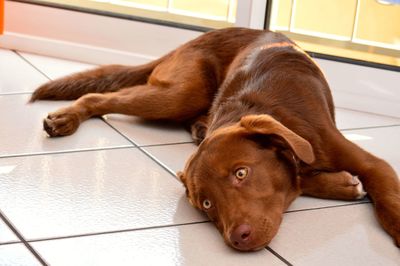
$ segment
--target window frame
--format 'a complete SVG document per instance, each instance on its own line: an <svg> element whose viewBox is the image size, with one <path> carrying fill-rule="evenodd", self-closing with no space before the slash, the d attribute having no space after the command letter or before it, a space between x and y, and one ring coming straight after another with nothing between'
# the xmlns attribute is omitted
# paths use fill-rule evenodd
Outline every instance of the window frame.
<svg viewBox="0 0 400 266"><path fill-rule="evenodd" d="M69 59L98 64L104 64L112 62L131 63L142 63L160 56L188 41L211 29L207 28L176 23L109 13L50 4L42 2L35 4L30 1L19 0L15 1L5 0L5 33L0 39L1 47ZM266 0L239 0L236 26L263 29L264 25ZM161 42L164 45L147 45ZM90 31L90 39L85 35ZM118 28L118 34L115 33L115 28ZM64 33L68 31L68 37ZM138 41L137 35L141 36ZM127 43L132 45L127 47Z"/></svg>

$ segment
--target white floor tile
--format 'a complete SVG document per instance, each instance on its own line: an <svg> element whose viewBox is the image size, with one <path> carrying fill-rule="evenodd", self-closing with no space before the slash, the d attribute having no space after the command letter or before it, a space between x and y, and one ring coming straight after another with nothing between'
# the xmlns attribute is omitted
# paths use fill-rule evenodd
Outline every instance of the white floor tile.
<svg viewBox="0 0 400 266"><path fill-rule="evenodd" d="M193 222L206 221L205 217L187 203L183 186L172 176L136 148L101 151L96 151L0 159L0 166L9 167L10 172L2 175L0 186L0 195L1 209L26 239L33 239L128 229Z"/></svg>
<svg viewBox="0 0 400 266"><path fill-rule="evenodd" d="M190 135L182 126L176 125L172 125L168 123L145 121L136 117L121 115L111 114L113 115L107 115L106 118L109 123L126 136L136 144L140 146L145 145L153 145L171 143L192 142L192 139Z"/></svg>
<svg viewBox="0 0 400 266"><path fill-rule="evenodd" d="M83 123L80 127L77 132L70 136L57 138L49 138L42 129L42 120L46 117L48 112L54 111L59 107L67 105L67 102L60 102L40 101L33 104L27 104L30 95L6 95L0 97L0 124L2 128L0 131L0 157L4 156L35 153L87 149L112 147L123 146L131 146L133 145L100 119L91 119Z"/></svg>
<svg viewBox="0 0 400 266"><path fill-rule="evenodd" d="M12 244L10 245L0 245L0 265L25 266L27 265L32 266L37 265L41 265L39 262L26 247L22 244Z"/></svg>
<svg viewBox="0 0 400 266"><path fill-rule="evenodd" d="M339 108L336 108L336 117L337 127L341 130L350 129L354 129L368 127L386 126L393 125L400 125L400 118L397 118L385 116L362 112Z"/></svg>
<svg viewBox="0 0 400 266"><path fill-rule="evenodd" d="M17 52L37 68L53 80L57 78L65 76L74 73L87 70L96 67L95 65L78 62L71 61L50 57L49 57L21 52Z"/></svg>
<svg viewBox="0 0 400 266"><path fill-rule="evenodd" d="M0 219L0 244L3 243L10 242L19 241L15 234L11 231L7 225ZM1 162L0 164L0 170L1 168ZM0 174L0 178L2 175L3 174Z"/></svg>
<svg viewBox="0 0 400 266"><path fill-rule="evenodd" d="M358 65L349 63L344 63L331 60L315 59L324 71L331 89L336 106L350 109L383 114L400 117L400 93L398 93L398 84L400 84L400 76L398 71L391 71L383 69Z"/></svg>
<svg viewBox="0 0 400 266"><path fill-rule="evenodd" d="M48 79L33 67L26 62L22 59L15 53L8 50L0 49L0 94L16 93L27 92L31 92L40 85L48 81Z"/></svg>
<svg viewBox="0 0 400 266"><path fill-rule="evenodd" d="M265 249L258 252L250 253L237 252L225 245L217 230L212 225L208 224L200 224L138 231L121 234L112 234L33 243L32 244L50 264L55 265L163 265L216 265L220 266L227 265L286 265L271 253Z"/></svg>
<svg viewBox="0 0 400 266"><path fill-rule="evenodd" d="M294 265L305 265L309 266L318 265L370 265L372 266L379 265L392 266L399 265L400 259L400 253L398 248L394 244L389 236L383 230L377 222L374 216L371 204L358 205L325 209L313 211L309 211L290 213L286 214L278 234L269 246Z"/></svg>
<svg viewBox="0 0 400 266"><path fill-rule="evenodd" d="M165 165L172 172L176 173L183 170L186 162L190 156L192 154L196 151L197 147L194 143L185 143L183 144L170 145L156 146L144 147L143 149L145 150L161 163Z"/></svg>

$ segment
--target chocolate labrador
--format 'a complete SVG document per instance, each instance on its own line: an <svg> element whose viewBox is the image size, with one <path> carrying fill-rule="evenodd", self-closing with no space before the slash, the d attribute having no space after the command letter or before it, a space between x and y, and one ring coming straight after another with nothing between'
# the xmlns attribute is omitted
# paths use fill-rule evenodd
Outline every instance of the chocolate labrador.
<svg viewBox="0 0 400 266"><path fill-rule="evenodd" d="M266 246L277 233L284 212L295 198L302 194L323 198L351 200L362 198L365 194L363 186L373 202L378 220L385 230L393 237L396 244L400 246L400 183L395 171L384 161L372 155L346 139L335 126L334 106L329 87L323 74L314 61L293 42L282 34L265 31L240 28L229 28L209 32L185 44L161 58L141 66L131 66L111 65L61 78L43 85L34 92L30 101L43 100L77 100L71 105L49 114L44 120L44 128L50 137L70 135L76 131L81 123L91 117L112 113L131 115L153 120L170 120L188 125L194 140L200 145L188 161L183 172L178 174L186 189L187 196L192 205L205 212L218 228L227 244L239 250L257 250Z"/></svg>

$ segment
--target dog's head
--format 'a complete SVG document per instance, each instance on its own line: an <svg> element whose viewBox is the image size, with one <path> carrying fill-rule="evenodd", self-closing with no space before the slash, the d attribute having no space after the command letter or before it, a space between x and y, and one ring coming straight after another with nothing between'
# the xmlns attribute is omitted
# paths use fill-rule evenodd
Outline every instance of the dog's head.
<svg viewBox="0 0 400 266"><path fill-rule="evenodd" d="M239 123L216 130L203 141L196 153L192 155L185 167L184 171L178 174L186 189L187 196L192 205L205 212L216 225L223 236L226 243L232 247L241 250L257 250L266 246L276 234L282 219L283 213L288 206L300 193L297 171L297 165L300 161L311 163L314 159L314 154L310 143L290 130L268 115L252 115L243 117Z"/></svg>

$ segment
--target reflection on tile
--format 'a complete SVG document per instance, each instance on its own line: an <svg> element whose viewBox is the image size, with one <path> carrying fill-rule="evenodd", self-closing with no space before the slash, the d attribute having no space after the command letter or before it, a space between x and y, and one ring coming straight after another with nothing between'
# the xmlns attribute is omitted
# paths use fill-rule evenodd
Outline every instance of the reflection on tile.
<svg viewBox="0 0 400 266"><path fill-rule="evenodd" d="M154 158L164 165L173 172L175 173L183 170L186 162L190 156L192 154L196 151L197 147L194 143L186 143L185 144L167 145L162 146L158 146L144 147L143 149L150 153Z"/></svg>
<svg viewBox="0 0 400 266"><path fill-rule="evenodd" d="M68 75L74 73L87 70L96 67L95 65L88 64L66 60L50 57L33 54L22 52L17 52L22 56L41 71L47 76L53 80L60 77Z"/></svg>
<svg viewBox="0 0 400 266"><path fill-rule="evenodd" d="M324 71L328 80L333 96L335 102L337 107L342 107L354 110L359 110L363 111L390 115L396 117L400 117L400 95L397 88L400 83L400 76L397 71L392 71L371 67L363 66L347 63L338 62L330 60L316 59L318 63Z"/></svg>
<svg viewBox="0 0 400 266"><path fill-rule="evenodd" d="M321 210L285 214L282 225L275 239L271 242L270 247L294 265L383 265L388 266L393 265L399 265L400 257L400 253L397 247L393 244L392 240L383 230L377 222L373 213L373 209L371 204L358 205L325 209Z"/></svg>
<svg viewBox="0 0 400 266"><path fill-rule="evenodd" d="M47 82L48 79L26 62L22 59L15 53L8 50L0 49L0 94L6 93L10 93L31 92L37 87L41 84Z"/></svg>
<svg viewBox="0 0 400 266"><path fill-rule="evenodd" d="M19 241L17 237L15 235L4 222L0 219L0 244L3 243L10 242ZM0 178L1 180L2 176L0 173ZM1 166L1 162L0 164Z"/></svg>
<svg viewBox="0 0 400 266"><path fill-rule="evenodd" d="M122 234L112 234L32 243L33 247L37 249L50 264L55 265L222 265L286 265L265 249L258 252L248 253L238 252L226 246L218 232L211 223L199 224L129 232Z"/></svg>
<svg viewBox="0 0 400 266"><path fill-rule="evenodd" d="M145 121L136 117L121 115L111 114L113 115L107 115L106 118L109 123L126 136L136 144L140 146L145 145L153 145L171 143L192 142L190 134L181 126L168 123Z"/></svg>
<svg viewBox="0 0 400 266"><path fill-rule="evenodd" d="M24 266L28 265L32 266L37 265L41 265L39 262L26 247L22 244L13 244L9 245L0 245L0 265L7 265L20 266L18 265Z"/></svg>
<svg viewBox="0 0 400 266"><path fill-rule="evenodd" d="M48 112L54 111L59 107L67 105L67 102L58 102L40 101L33 104L27 104L30 95L8 95L4 96L0 96L0 110L2 114L0 117L0 124L2 128L0 131L0 157L5 156L21 154L60 151L100 148L123 146L132 146L132 144L124 138L113 129L99 119L91 119L83 123L80 127L77 132L70 136L58 138L49 138L42 129L42 122L44 117L46 117Z"/></svg>
<svg viewBox="0 0 400 266"><path fill-rule="evenodd" d="M351 129L370 127L384 126L393 125L400 125L400 118L397 118L385 116L362 112L339 108L335 110L336 112L336 118L337 126L340 130Z"/></svg>
<svg viewBox="0 0 400 266"><path fill-rule="evenodd" d="M287 211L290 212L304 210L322 208L336 206L349 205L358 204L366 202L370 202L369 198L365 197L364 199L351 201L337 200L323 199L305 196L300 196L290 205Z"/></svg>
<svg viewBox="0 0 400 266"><path fill-rule="evenodd" d="M100 232L193 222L207 220L187 202L183 186L172 176L136 148L35 156L34 157L6 158L0 159L0 164L7 165L17 165L11 173L3 175L0 187L0 200L2 210L13 223L27 239L32 239Z"/></svg>
<svg viewBox="0 0 400 266"><path fill-rule="evenodd" d="M342 132L344 135L349 134L354 137L354 142L366 150L379 157L385 160L396 170L398 175L400 175L400 158L399 154L400 140L400 126L396 126L394 127L377 128L369 129L351 130ZM356 138L355 139L355 135L360 137Z"/></svg>

